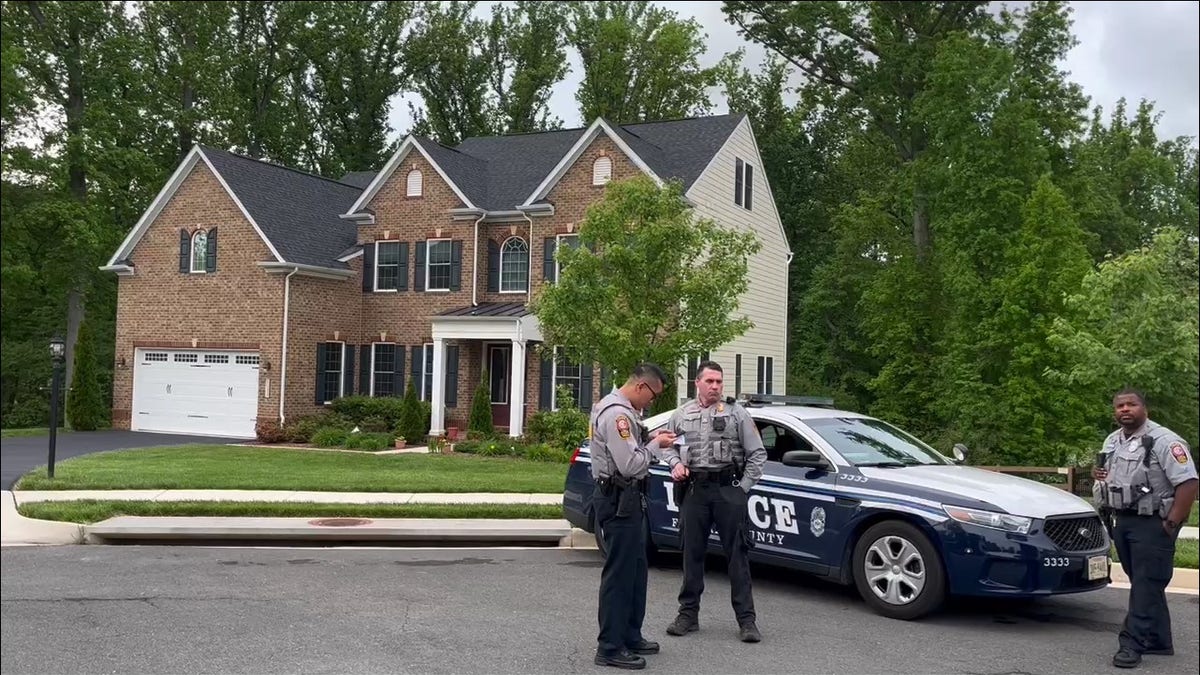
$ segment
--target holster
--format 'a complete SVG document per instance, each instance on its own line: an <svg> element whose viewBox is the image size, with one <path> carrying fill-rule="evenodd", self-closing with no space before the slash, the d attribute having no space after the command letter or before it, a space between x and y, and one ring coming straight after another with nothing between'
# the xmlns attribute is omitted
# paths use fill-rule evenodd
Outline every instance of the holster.
<svg viewBox="0 0 1200 675"><path fill-rule="evenodd" d="M641 513L643 502L644 482L639 480L629 480L621 478L611 478L606 481L605 494L611 496L615 490L617 497L616 517L625 518Z"/></svg>
<svg viewBox="0 0 1200 675"><path fill-rule="evenodd" d="M686 497L690 483L687 479L682 481L675 481L672 486L674 502L678 508L682 511L683 502Z"/></svg>

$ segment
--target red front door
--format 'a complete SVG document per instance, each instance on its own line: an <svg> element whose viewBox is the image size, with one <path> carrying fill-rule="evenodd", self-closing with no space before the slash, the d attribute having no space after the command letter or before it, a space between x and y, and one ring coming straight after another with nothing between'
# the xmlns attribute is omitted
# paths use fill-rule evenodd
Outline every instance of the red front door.
<svg viewBox="0 0 1200 675"><path fill-rule="evenodd" d="M511 358L511 347L507 345L488 345L486 362L490 381L489 385L493 422L496 427L508 427L510 422L510 398L511 382L510 378Z"/></svg>

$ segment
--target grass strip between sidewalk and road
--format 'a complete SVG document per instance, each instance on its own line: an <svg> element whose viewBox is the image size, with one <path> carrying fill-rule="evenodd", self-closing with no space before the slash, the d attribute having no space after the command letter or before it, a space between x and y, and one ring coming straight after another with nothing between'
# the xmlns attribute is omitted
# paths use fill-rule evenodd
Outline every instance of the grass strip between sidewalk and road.
<svg viewBox="0 0 1200 675"><path fill-rule="evenodd" d="M34 502L20 505L17 510L24 516L35 519L90 524L118 516L255 517L340 517L379 518L476 518L499 519L557 519L563 517L561 506L521 504L352 504L297 502L265 502L199 501L165 502L99 500L76 500L78 501Z"/></svg>
<svg viewBox="0 0 1200 675"><path fill-rule="evenodd" d="M38 436L44 435L48 436L49 432L49 428L8 428L6 429L0 429L0 438L12 438ZM69 433L66 429L60 428L57 432L58 434Z"/></svg>
<svg viewBox="0 0 1200 675"><path fill-rule="evenodd" d="M1179 538L1176 542L1176 546L1173 567L1180 568L1196 569L1200 568L1200 540ZM1119 564L1119 558L1115 546L1110 549L1110 557L1114 564Z"/></svg>
<svg viewBox="0 0 1200 675"><path fill-rule="evenodd" d="M55 479L47 479L45 466L23 475L14 488L18 490L197 489L298 490L349 492L423 492L562 493L568 465L509 457L483 457L465 454L403 454L381 455L312 450L199 444L102 452L69 459L56 464Z"/></svg>

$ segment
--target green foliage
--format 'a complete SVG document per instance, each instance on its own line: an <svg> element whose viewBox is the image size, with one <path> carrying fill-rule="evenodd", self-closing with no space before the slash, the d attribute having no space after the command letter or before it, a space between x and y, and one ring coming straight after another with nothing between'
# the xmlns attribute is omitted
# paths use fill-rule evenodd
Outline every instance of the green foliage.
<svg viewBox="0 0 1200 675"><path fill-rule="evenodd" d="M573 449L569 451L543 443L535 442L521 442L514 439L498 438L473 441L462 441L455 444L454 449L456 453L473 454L486 457L510 457L527 459L533 461L553 463L569 463Z"/></svg>
<svg viewBox="0 0 1200 675"><path fill-rule="evenodd" d="M283 431L285 441L296 443L309 443L317 431L323 428L331 428L348 432L355 425L353 421L333 411L324 411L315 414L294 418L286 422Z"/></svg>
<svg viewBox="0 0 1200 675"><path fill-rule="evenodd" d="M404 408L402 399L391 397L374 397L358 395L338 398L331 403L332 412L345 418L365 431L384 431L394 428L401 420Z"/></svg>
<svg viewBox="0 0 1200 675"><path fill-rule="evenodd" d="M352 433L347 435L342 446L347 449L352 449L376 452L392 448L394 443L395 438L394 434L388 433L377 433L361 432L359 433Z"/></svg>
<svg viewBox="0 0 1200 675"><path fill-rule="evenodd" d="M489 437L495 433L495 428L493 422L489 384L489 373L485 370L482 374L480 382L475 391L473 397L468 426L468 431L476 433L484 437Z"/></svg>
<svg viewBox="0 0 1200 675"><path fill-rule="evenodd" d="M66 411L68 423L73 430L86 431L96 430L108 424L109 412L105 406L100 377L100 365L96 362L95 345L90 322L85 322L81 331L75 355L75 374L72 388L66 397Z"/></svg>
<svg viewBox="0 0 1200 675"><path fill-rule="evenodd" d="M680 186L676 181L660 189L648 178L640 177L608 184L604 199L591 206L579 227L581 247L562 247L556 252L563 271L557 283L543 287L532 303L545 339L543 349L555 347L573 361L609 364L619 380L640 361L658 362L669 373L689 355L713 349L748 331L752 323L738 312L738 300L747 288L748 258L761 248L753 233L723 229L711 220L695 217L683 201Z"/></svg>
<svg viewBox="0 0 1200 675"><path fill-rule="evenodd" d="M525 430L525 440L535 444L544 444L552 448L570 453L574 451L587 437L589 419L587 414L579 410L572 397L569 388L560 385L556 396L557 410L540 410L530 417Z"/></svg>
<svg viewBox="0 0 1200 675"><path fill-rule="evenodd" d="M280 443L289 440L287 432L279 426L278 422L274 420L259 420L256 424L255 430L257 441L264 443ZM306 438L304 442L308 442Z"/></svg>
<svg viewBox="0 0 1200 675"><path fill-rule="evenodd" d="M423 402L419 401L414 383L410 380L404 397L402 401L401 413L398 424L394 428L396 435L404 438L409 445L419 445L423 443L428 434L429 426L428 418L424 412L427 407L423 408Z"/></svg>
<svg viewBox="0 0 1200 675"><path fill-rule="evenodd" d="M340 428L331 428L320 428L311 436L311 443L317 447L326 448L333 448L340 447L345 443L347 438L350 434L347 430Z"/></svg>

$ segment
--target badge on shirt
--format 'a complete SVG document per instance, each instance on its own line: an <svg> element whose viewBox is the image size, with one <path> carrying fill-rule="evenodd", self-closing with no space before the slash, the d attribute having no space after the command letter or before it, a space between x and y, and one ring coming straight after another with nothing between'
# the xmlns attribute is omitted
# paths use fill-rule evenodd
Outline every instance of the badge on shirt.
<svg viewBox="0 0 1200 675"><path fill-rule="evenodd" d="M1189 460L1188 452L1180 442L1173 442L1169 447L1172 455L1179 464L1187 464Z"/></svg>
<svg viewBox="0 0 1200 675"><path fill-rule="evenodd" d="M622 414L616 418L616 426L618 433L622 439L628 440L631 436L631 426L630 421L626 415Z"/></svg>
<svg viewBox="0 0 1200 675"><path fill-rule="evenodd" d="M724 404L719 402L717 405L717 412L719 413L723 413L724 411Z"/></svg>

